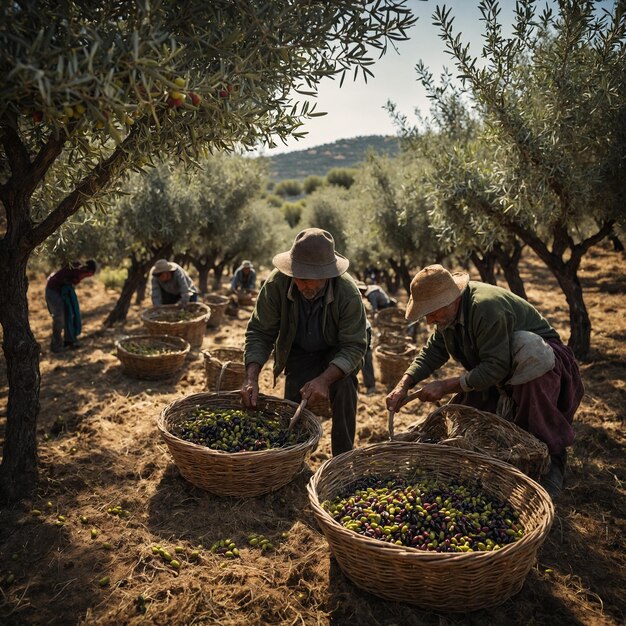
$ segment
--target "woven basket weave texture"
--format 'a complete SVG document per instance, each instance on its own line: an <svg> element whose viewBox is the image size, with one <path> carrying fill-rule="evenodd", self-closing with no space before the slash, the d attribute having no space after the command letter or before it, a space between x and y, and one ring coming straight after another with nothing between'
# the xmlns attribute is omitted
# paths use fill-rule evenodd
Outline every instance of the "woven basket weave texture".
<svg viewBox="0 0 626 626"><path fill-rule="evenodd" d="M207 389L216 393L238 389L242 386L245 374L245 368L243 360L243 350L235 347L223 347L202 352L204 359Z"/></svg>
<svg viewBox="0 0 626 626"><path fill-rule="evenodd" d="M190 350L190 345L184 338L174 336L138 335L121 338L116 343L117 355L124 373L137 378L151 380L165 378L173 375L181 369ZM146 346L164 348L172 351L164 354L146 355L138 354L127 349L131 343Z"/></svg>
<svg viewBox="0 0 626 626"><path fill-rule="evenodd" d="M224 314L229 302L228 297L217 294L209 294L204 297L204 302L209 305L211 313L206 325L211 328L216 328L220 326L224 319Z"/></svg>
<svg viewBox="0 0 626 626"><path fill-rule="evenodd" d="M207 323L211 313L210 307L204 303L196 302L185 305L182 309L194 315L193 319L177 321L167 321L167 319L182 308L177 305L163 305L152 307L142 313L141 318L144 325L149 334L162 335L172 335L181 337L187 340L192 348L199 348L203 341Z"/></svg>
<svg viewBox="0 0 626 626"><path fill-rule="evenodd" d="M543 488L512 466L480 454L440 445L399 442L388 442L350 451L326 461L313 476L308 485L309 501L315 516L343 573L362 589L388 600L403 602L436 611L463 612L486 608L501 604L520 590L552 525L554 509L550 498ZM379 541L349 530L334 520L321 504L341 494L358 479L368 476L403 476L412 479L417 471L446 482L461 481L480 485L483 492L507 502L519 513L525 532L521 539L496 551L486 552L446 553L429 552Z"/></svg>
<svg viewBox="0 0 626 626"><path fill-rule="evenodd" d="M440 407L427 416L424 421L409 426L407 431L396 433L393 440L427 443L438 443L460 447L482 453L515 466L525 474L537 480L546 472L550 464L550 457L547 445L533 435L495 414L464 405L448 404Z"/></svg>
<svg viewBox="0 0 626 626"><path fill-rule="evenodd" d="M415 350L413 346L401 346L397 348L390 346L379 345L374 350L374 355L378 363L381 383L388 385L395 385L400 379L413 360L415 355Z"/></svg>
<svg viewBox="0 0 626 626"><path fill-rule="evenodd" d="M158 428L182 476L195 486L221 496L237 496L241 497L256 496L275 491L290 482L296 475L317 445L322 434L321 425L312 413L304 408L294 430L302 435L302 442L292 446L260 451L231 453L211 450L207 447L182 440L171 433L172 427L198 407L219 410L241 408L240 393L234 392L219 395L205 392L188 396L172 403L162 411L157 423ZM260 395L257 406L259 410L279 416L286 428L298 404L270 396Z"/></svg>

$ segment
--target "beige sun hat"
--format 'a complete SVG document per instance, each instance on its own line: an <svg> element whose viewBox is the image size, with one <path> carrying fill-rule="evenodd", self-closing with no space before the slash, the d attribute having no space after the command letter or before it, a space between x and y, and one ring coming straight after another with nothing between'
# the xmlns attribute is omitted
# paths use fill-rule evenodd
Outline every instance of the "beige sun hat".
<svg viewBox="0 0 626 626"><path fill-rule="evenodd" d="M290 250L276 255L273 259L273 265L280 271L289 276L301 279L324 279L336 277L346 272L349 266L349 261L335 250L334 239L330 233L318 228L309 228L300 232L296 237Z"/></svg>
<svg viewBox="0 0 626 626"><path fill-rule="evenodd" d="M165 259L160 259L155 262L152 271L153 275L157 275L164 272L170 272L175 271L176 267L173 263L171 263Z"/></svg>
<svg viewBox="0 0 626 626"><path fill-rule="evenodd" d="M451 273L441 265L436 264L428 266L417 273L411 282L410 287L411 293L407 307L406 320L414 321L429 314L438 309L449 305L461 295L469 283L469 274L462 272Z"/></svg>

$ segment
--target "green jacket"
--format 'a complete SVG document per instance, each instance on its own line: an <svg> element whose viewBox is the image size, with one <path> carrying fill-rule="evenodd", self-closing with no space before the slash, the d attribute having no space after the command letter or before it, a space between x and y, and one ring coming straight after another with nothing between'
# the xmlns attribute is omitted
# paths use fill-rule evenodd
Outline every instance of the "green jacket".
<svg viewBox="0 0 626 626"><path fill-rule="evenodd" d="M284 369L296 334L298 319L297 289L289 276L274 269L259 292L255 308L247 327L245 336L244 357L245 364L253 362L264 365L274 349L274 364L273 371L275 379ZM330 362L338 367L345 374L356 372L361 366L367 347L366 322L366 314L360 293L353 279L347 273L336 278L330 279L327 291L324 297L323 326L323 335L327 344L335 348L334 353Z"/></svg>
<svg viewBox="0 0 626 626"><path fill-rule="evenodd" d="M513 332L521 330L532 332L546 339L559 339L559 335L531 304L508 290L481 282L470 281L461 298L461 304L456 321L447 328L433 333L406 372L411 376L415 385L425 379L446 363L450 356L460 363L467 370L466 383L473 389L482 390L505 382L510 377L513 364L511 346Z"/></svg>

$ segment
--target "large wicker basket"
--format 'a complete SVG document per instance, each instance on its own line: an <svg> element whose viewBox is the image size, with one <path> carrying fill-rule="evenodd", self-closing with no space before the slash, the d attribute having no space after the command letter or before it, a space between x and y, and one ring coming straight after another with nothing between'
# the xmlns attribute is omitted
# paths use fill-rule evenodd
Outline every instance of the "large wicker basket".
<svg viewBox="0 0 626 626"><path fill-rule="evenodd" d="M428 415L424 421L409 426L407 431L395 434L393 440L450 445L482 453L513 465L529 476L537 480L546 472L550 464L550 457L547 445L523 429L495 414L464 405L448 404L440 407Z"/></svg>
<svg viewBox="0 0 626 626"><path fill-rule="evenodd" d="M141 318L148 333L156 335L172 335L181 337L187 340L192 348L199 348L203 342L207 321L210 317L211 311L208 305L198 302L193 302L181 307L175 304L151 307L142 313ZM187 320L172 321L173 314L182 309L190 313L195 317Z"/></svg>
<svg viewBox="0 0 626 626"><path fill-rule="evenodd" d="M117 357L120 361L123 372L131 376L142 379L158 379L170 377L181 369L190 350L190 345L184 338L173 336L139 335L123 337L116 342ZM128 349L131 343L142 346L168 349L168 352L163 354L146 355L134 353Z"/></svg>
<svg viewBox="0 0 626 626"><path fill-rule="evenodd" d="M303 434L304 442L288 447L257 451L231 453L213 450L207 447L182 440L170 432L174 425L199 406L217 409L242 408L238 391L219 395L205 392L191 395L173 402L163 410L158 420L158 428L169 449L182 476L194 485L217 495L232 496L257 496L277 490L291 481L317 445L322 434L322 427L313 414L305 409L301 413L299 420L294 429ZM298 405L292 402L269 396L260 395L257 404L259 410L281 416L286 428Z"/></svg>
<svg viewBox="0 0 626 626"><path fill-rule="evenodd" d="M206 325L211 328L216 328L220 326L224 318L225 311L229 303L229 298L225 296L217 294L209 294L204 297L204 302L209 305L211 313Z"/></svg>
<svg viewBox="0 0 626 626"><path fill-rule="evenodd" d="M206 386L208 390L218 393L225 391L230 391L241 388L245 374L245 368L243 360L243 350L235 347L224 347L202 352L204 359L206 379Z"/></svg>
<svg viewBox="0 0 626 626"><path fill-rule="evenodd" d="M519 591L553 522L554 510L550 497L541 486L512 466L481 454L440 445L399 442L388 442L350 451L326 461L311 479L308 486L309 500L316 518L344 574L359 587L385 599L413 604L422 608L445 612L466 612L494 606L502 603ZM526 534L519 540L496 551L456 553L428 552L384 542L355 533L338 523L321 507L324 501L333 499L358 479L367 476L398 476L413 477L417 471L444 481L462 481L480 485L482 491L508 503L519 513Z"/></svg>
<svg viewBox="0 0 626 626"><path fill-rule="evenodd" d="M374 350L374 355L376 358L379 366L381 383L388 385L395 385L400 379L413 360L415 355L415 347L411 345L400 346L398 347L379 345Z"/></svg>

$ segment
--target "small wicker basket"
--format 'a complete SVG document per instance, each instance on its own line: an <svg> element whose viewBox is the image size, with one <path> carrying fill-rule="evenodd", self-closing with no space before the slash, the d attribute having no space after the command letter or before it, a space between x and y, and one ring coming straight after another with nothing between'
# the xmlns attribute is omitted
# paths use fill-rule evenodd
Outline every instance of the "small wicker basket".
<svg viewBox="0 0 626 626"><path fill-rule="evenodd" d="M312 412L316 416L324 418L328 418L332 417L332 411L330 403L328 400L316 401L318 402L307 403L307 409Z"/></svg>
<svg viewBox="0 0 626 626"><path fill-rule="evenodd" d="M256 297L258 292L253 290L246 290L237 292L237 302L239 306L252 306L256 301Z"/></svg>
<svg viewBox="0 0 626 626"><path fill-rule="evenodd" d="M313 414L305 408L301 413L299 421L294 428L296 432L302 432L304 440L299 444L287 447L259 451L228 453L185 441L175 436L170 432L173 426L198 406L217 409L241 408L241 400L238 391L219 395L205 392L191 395L173 402L162 411L157 423L161 435L165 441L182 476L195 486L221 496L257 496L277 490L291 481L316 447L322 434L322 427ZM292 402L269 396L260 395L257 404L258 410L280 416L286 428L298 405Z"/></svg>
<svg viewBox="0 0 626 626"><path fill-rule="evenodd" d="M209 306L200 302L193 302L181 307L177 304L156 306L148 309L141 314L141 318L148 333L155 335L172 335L181 337L187 340L192 348L199 348L203 341L207 322L211 313ZM190 313L195 317L187 320L171 321L177 311L181 309Z"/></svg>
<svg viewBox="0 0 626 626"><path fill-rule="evenodd" d="M229 303L229 298L225 296L217 294L209 294L204 296L205 303L209 305L211 313L206 325L211 328L216 328L220 326L224 318L225 311Z"/></svg>
<svg viewBox="0 0 626 626"><path fill-rule="evenodd" d="M413 360L415 355L415 347L411 345L405 345L399 347L380 345L374 349L374 355L376 358L379 366L381 383L388 385L395 385L400 379Z"/></svg>
<svg viewBox="0 0 626 626"><path fill-rule="evenodd" d="M547 445L523 429L495 414L464 405L448 404L440 407L428 415L423 422L409 426L407 431L398 433L393 438L397 441L411 441L425 443L438 443L459 447L481 453L513 465L536 481L546 472L550 464L550 457Z"/></svg>
<svg viewBox="0 0 626 626"><path fill-rule="evenodd" d="M404 309L400 307L390 307L377 311L374 320L374 324L378 329L387 328L397 331L405 328L408 324L408 323L405 317L406 314Z"/></svg>
<svg viewBox="0 0 626 626"><path fill-rule="evenodd" d="M550 497L541 486L510 465L477 453L440 445L399 442L388 442L350 451L326 461L311 478L308 487L309 500L316 518L344 574L360 588L386 599L416 605L422 608L445 612L465 612L491 607L502 603L519 591L536 559L537 551L546 538L553 522L554 510ZM492 552L441 553L424 551L379 541L349 530L334 520L322 506L324 501L333 499L358 479L368 476L396 476L413 477L418 470L443 481L460 481L480 484L482 491L506 502L518 512L525 531L525 535L516 542Z"/></svg>
<svg viewBox="0 0 626 626"><path fill-rule="evenodd" d="M138 335L124 337L116 341L117 356L120 361L123 372L131 376L142 379L157 379L166 378L176 373L181 369L190 350L190 345L184 338L174 336ZM169 352L162 354L148 355L138 354L129 350L130 343L146 346L164 348Z"/></svg>
<svg viewBox="0 0 626 626"><path fill-rule="evenodd" d="M207 390L219 393L223 391L229 391L241 388L245 374L245 366L243 360L243 350L235 347L224 347L202 352L204 359Z"/></svg>

